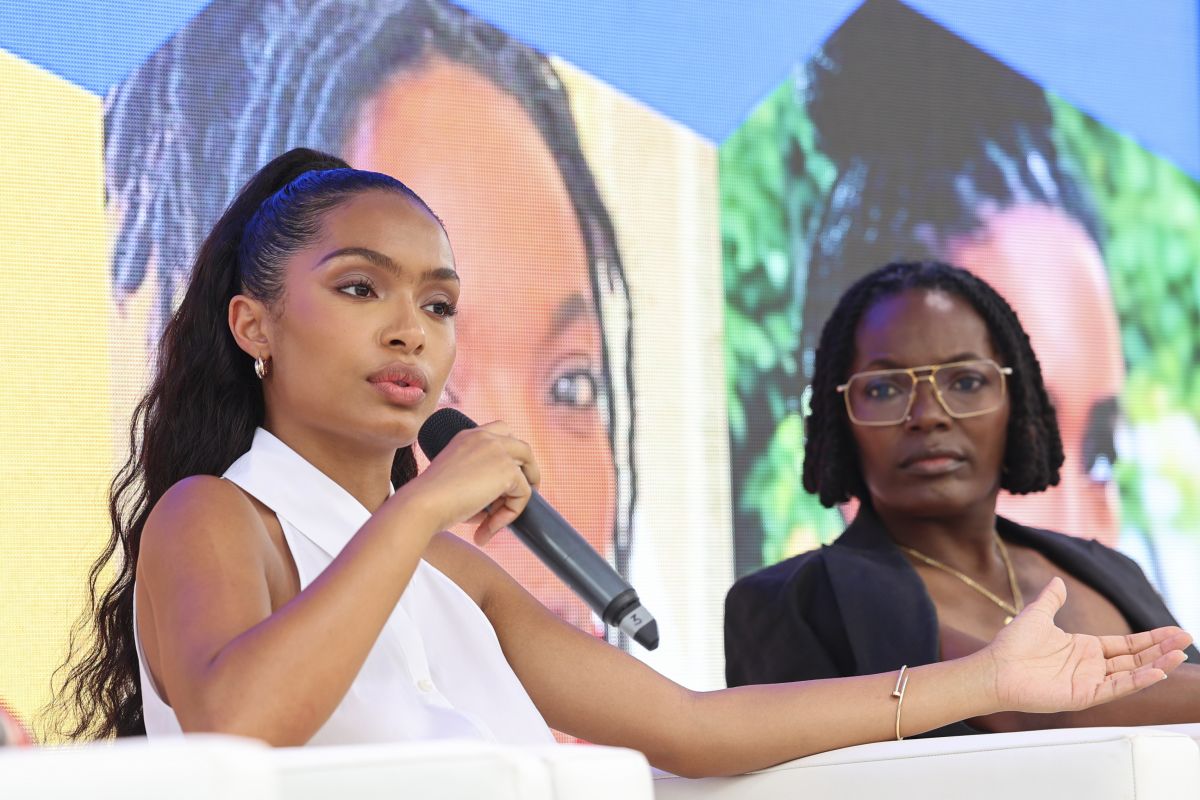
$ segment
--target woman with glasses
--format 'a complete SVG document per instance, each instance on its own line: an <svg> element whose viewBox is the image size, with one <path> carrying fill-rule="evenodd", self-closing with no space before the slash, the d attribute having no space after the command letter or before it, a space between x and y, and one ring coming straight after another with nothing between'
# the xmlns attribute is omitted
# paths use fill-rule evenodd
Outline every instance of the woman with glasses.
<svg viewBox="0 0 1200 800"><path fill-rule="evenodd" d="M729 686L861 675L957 658L980 650L1020 612L1027 600L1056 575L1065 580L1069 598L1055 620L1066 631L1099 635L1120 634L1173 623L1172 615L1133 560L1095 541L1022 526L995 515L999 490L1020 494L1042 491L1058 482L1063 450L1054 410L1027 335L1009 304L991 286L968 272L939 262L893 263L860 279L841 297L822 332L816 353L803 470L803 486L825 505L859 504L853 524L831 545L795 557L742 578L727 595L725 629ZM977 718L931 732L942 735L1061 726L1154 724L1200 721L1200 654L1189 646L1187 660L1166 684L1103 708L1054 715L1002 714Z"/></svg>

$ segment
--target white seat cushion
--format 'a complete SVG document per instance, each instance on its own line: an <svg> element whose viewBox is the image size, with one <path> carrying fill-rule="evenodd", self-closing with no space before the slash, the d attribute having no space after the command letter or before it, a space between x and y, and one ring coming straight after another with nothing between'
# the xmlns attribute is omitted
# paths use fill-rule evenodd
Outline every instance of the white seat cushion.
<svg viewBox="0 0 1200 800"><path fill-rule="evenodd" d="M511 748L470 741L449 740L415 743L319 747L281 748L270 752L270 759L279 780L283 800L324 800L343 797L360 799L409 797L437 800L456 798L486 798L490 800L554 800L553 785L544 761L533 752L538 748Z"/></svg>
<svg viewBox="0 0 1200 800"><path fill-rule="evenodd" d="M541 747L506 747L470 741L442 741L411 744L289 748L274 751L269 755L279 778L284 800L316 800L330 797L379 798L413 797L430 798L484 798L498 800L652 800L653 789L649 768L643 755L632 750L583 745L556 745Z"/></svg>
<svg viewBox="0 0 1200 800"><path fill-rule="evenodd" d="M1200 744L1200 723L1188 723L1184 724L1156 725L1152 727L1158 730L1182 734L1188 736Z"/></svg>
<svg viewBox="0 0 1200 800"><path fill-rule="evenodd" d="M233 737L195 735L152 742L139 738L74 746L0 749L0 797L75 800L93 797L119 797L123 800L209 800L220 797L229 800L273 800L279 797L275 775L267 758L268 748L259 742Z"/></svg>
<svg viewBox="0 0 1200 800"><path fill-rule="evenodd" d="M581 744L577 745L554 745L531 749L548 767L555 798L559 800L653 800L653 784L650 768L643 753L628 749Z"/></svg>
<svg viewBox="0 0 1200 800"><path fill-rule="evenodd" d="M1084 728L876 743L827 752L736 778L690 780L660 774L654 788L659 800L703 798L752 798L759 800L836 797L849 798L912 798L916 800L1014 800L1062 800L1066 798L1153 800L1192 796L1200 782L1200 750L1189 736L1150 728Z"/></svg>

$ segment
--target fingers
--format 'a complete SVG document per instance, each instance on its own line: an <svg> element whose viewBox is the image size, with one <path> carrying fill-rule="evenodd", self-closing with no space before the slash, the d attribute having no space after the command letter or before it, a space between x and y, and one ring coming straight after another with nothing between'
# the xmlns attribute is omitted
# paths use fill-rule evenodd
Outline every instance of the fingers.
<svg viewBox="0 0 1200 800"><path fill-rule="evenodd" d="M1191 643L1191 636L1174 626L1153 631L1125 636L1107 636L1099 637L1102 648L1107 660L1107 671L1111 673L1126 670L1131 670L1154 664L1162 656L1175 652L1182 654L1182 650Z"/></svg>
<svg viewBox="0 0 1200 800"><path fill-rule="evenodd" d="M521 467L527 481L532 489L537 489L540 484L540 467L534 458L532 458L532 450L530 460L521 463Z"/></svg>
<svg viewBox="0 0 1200 800"><path fill-rule="evenodd" d="M530 487L535 488L540 484L540 470L531 448L527 443L514 437L508 437L503 441L509 454L520 467L523 474L525 483Z"/></svg>
<svg viewBox="0 0 1200 800"><path fill-rule="evenodd" d="M1151 666L1156 669L1161 670L1164 674L1168 674L1187 661L1187 655L1182 650L1174 650L1165 653L1154 661Z"/></svg>
<svg viewBox="0 0 1200 800"><path fill-rule="evenodd" d="M482 430L494 433L500 436L511 436L512 432L507 423L501 420L497 420L486 424L478 426L477 430Z"/></svg>
<svg viewBox="0 0 1200 800"><path fill-rule="evenodd" d="M526 484L523 494L510 495L496 500L486 509L482 513L484 517L473 534L473 539L478 546L483 546L498 532L512 523L524 510L532 494L531 490Z"/></svg>
<svg viewBox="0 0 1200 800"><path fill-rule="evenodd" d="M1149 665L1164 654L1160 646L1156 645L1153 647L1135 654L1111 657L1106 660L1106 673L1112 674L1124 671L1131 671Z"/></svg>
<svg viewBox="0 0 1200 800"><path fill-rule="evenodd" d="M1185 632L1173 626L1141 634L1134 634L1127 637L1100 637L1114 640L1135 641L1145 641L1148 636L1159 636L1159 640L1149 647L1136 653L1107 658L1106 665L1109 673L1097 691L1096 702L1108 702L1144 689L1166 678L1168 674L1185 662L1187 657L1182 648L1191 643L1191 637Z"/></svg>
<svg viewBox="0 0 1200 800"><path fill-rule="evenodd" d="M491 518L494 512L499 506L499 501L495 501L463 522L474 527L471 536L476 545L482 547L501 529L493 526Z"/></svg>
<svg viewBox="0 0 1200 800"><path fill-rule="evenodd" d="M450 525L467 520L474 526L473 540L483 545L497 532L512 523L523 511L540 479L540 470L530 445L514 436L506 423L498 421L459 432L448 447L433 460L423 476L431 487L437 487L447 506L446 523Z"/></svg>
<svg viewBox="0 0 1200 800"><path fill-rule="evenodd" d="M486 519L477 526L472 535L472 539L475 545L479 547L485 546L491 539L499 529L494 529L490 527L489 521Z"/></svg>
<svg viewBox="0 0 1200 800"><path fill-rule="evenodd" d="M513 435L508 425L500 420L480 427L480 429L495 435L510 457L519 464L527 482L535 489L540 483L540 468L535 458L531 447L524 441Z"/></svg>
<svg viewBox="0 0 1200 800"><path fill-rule="evenodd" d="M1182 649L1191 643L1191 636L1177 626L1166 626L1149 631L1120 636L1103 636L1099 637L1104 654L1108 658L1139 653L1157 645L1169 645L1167 649L1175 648Z"/></svg>
<svg viewBox="0 0 1200 800"><path fill-rule="evenodd" d="M1186 655L1180 650L1171 650L1158 656L1152 663L1135 669L1116 672L1107 676L1104 682L1097 691L1096 702L1107 702L1139 691L1155 684L1166 678L1169 673L1186 661Z"/></svg>
<svg viewBox="0 0 1200 800"><path fill-rule="evenodd" d="M532 468L536 474L536 464L529 462L520 465L522 469L515 473L510 483L501 496L497 498L485 509L486 515L476 531L475 538L478 544L486 543L497 532L508 526L518 518L524 510L532 496L534 485L528 478L528 469ZM523 450L528 451L528 446L523 442L518 442Z"/></svg>
<svg viewBox="0 0 1200 800"><path fill-rule="evenodd" d="M1045 613L1051 621L1066 601L1066 586L1062 579L1055 576L1042 590L1034 601L1028 604L1023 611L1022 614L1037 613Z"/></svg>
<svg viewBox="0 0 1200 800"><path fill-rule="evenodd" d="M1129 695L1153 685L1166 678L1167 674L1164 670L1150 666L1131 671L1124 671L1108 676L1097 690L1096 697L1096 703L1108 702Z"/></svg>

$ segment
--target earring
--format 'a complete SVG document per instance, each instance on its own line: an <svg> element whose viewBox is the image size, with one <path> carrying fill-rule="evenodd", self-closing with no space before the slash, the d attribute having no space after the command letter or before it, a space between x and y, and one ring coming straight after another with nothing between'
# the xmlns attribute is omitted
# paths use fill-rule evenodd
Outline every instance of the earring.
<svg viewBox="0 0 1200 800"><path fill-rule="evenodd" d="M262 356L255 357L254 368L255 373L260 380L265 379L268 371L267 363Z"/></svg>

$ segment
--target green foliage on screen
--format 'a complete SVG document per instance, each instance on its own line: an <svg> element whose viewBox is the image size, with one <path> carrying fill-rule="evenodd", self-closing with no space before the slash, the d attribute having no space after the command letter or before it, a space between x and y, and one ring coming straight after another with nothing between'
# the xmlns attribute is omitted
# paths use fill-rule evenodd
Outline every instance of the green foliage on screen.
<svg viewBox="0 0 1200 800"><path fill-rule="evenodd" d="M805 112L801 80L789 80L770 95L719 151L722 243L724 268L726 388L732 451L734 503L761 527L761 563L768 564L835 538L843 527L840 515L804 492L800 480L803 446L801 366L796 363L810 241L824 197L836 176L835 166L816 148L813 128ZM1128 423L1127 445L1115 467L1124 525L1153 536L1165 528L1200 536L1200 470L1195 467L1200 446L1200 217L1200 185L1171 165L1057 98L1049 96L1064 157L1087 186L1105 227L1104 255L1120 322L1128 376L1122 404Z"/></svg>
<svg viewBox="0 0 1200 800"><path fill-rule="evenodd" d="M1127 378L1122 404L1133 452L1123 453L1116 470L1124 523L1151 534L1167 525L1177 531L1200 536L1200 472L1197 468L1200 410L1200 184L1160 157L1152 155L1128 137L1116 133L1053 95L1048 95L1064 155L1071 160L1090 190L1105 228L1104 258L1120 323Z"/></svg>
<svg viewBox="0 0 1200 800"><path fill-rule="evenodd" d="M797 359L810 236L816 226L823 199L836 174L835 166L815 148L813 128L804 110L801 85L790 79L768 97L719 151L722 246L724 267L726 384L732 451L734 500L739 510L757 519L762 529L762 563L768 564L835 538L843 526L839 513L823 507L802 489L803 426L799 398L804 388Z"/></svg>

